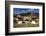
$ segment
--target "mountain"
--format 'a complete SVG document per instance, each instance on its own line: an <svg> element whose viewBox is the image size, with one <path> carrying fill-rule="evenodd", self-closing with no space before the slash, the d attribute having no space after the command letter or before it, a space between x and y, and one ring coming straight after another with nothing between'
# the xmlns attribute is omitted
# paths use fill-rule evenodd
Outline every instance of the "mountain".
<svg viewBox="0 0 46 36"><path fill-rule="evenodd" d="M39 13L29 12L26 13L14 14L14 16L20 15L23 16L27 16L32 14L38 16L39 16Z"/></svg>

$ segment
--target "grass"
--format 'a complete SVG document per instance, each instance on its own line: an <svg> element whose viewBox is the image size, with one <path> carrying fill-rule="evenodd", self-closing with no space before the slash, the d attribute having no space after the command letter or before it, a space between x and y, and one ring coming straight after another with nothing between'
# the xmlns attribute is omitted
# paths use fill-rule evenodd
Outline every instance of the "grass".
<svg viewBox="0 0 46 36"><path fill-rule="evenodd" d="M15 24L14 27L38 27L40 25L38 24Z"/></svg>

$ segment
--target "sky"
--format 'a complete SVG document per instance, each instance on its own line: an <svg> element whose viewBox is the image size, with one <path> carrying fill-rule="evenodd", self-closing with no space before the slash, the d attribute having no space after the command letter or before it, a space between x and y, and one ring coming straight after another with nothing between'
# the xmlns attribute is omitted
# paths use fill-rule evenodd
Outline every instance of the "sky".
<svg viewBox="0 0 46 36"><path fill-rule="evenodd" d="M25 13L29 13L34 12L35 13L39 13L39 9L35 9L27 8L13 8L13 10L14 14L18 14Z"/></svg>

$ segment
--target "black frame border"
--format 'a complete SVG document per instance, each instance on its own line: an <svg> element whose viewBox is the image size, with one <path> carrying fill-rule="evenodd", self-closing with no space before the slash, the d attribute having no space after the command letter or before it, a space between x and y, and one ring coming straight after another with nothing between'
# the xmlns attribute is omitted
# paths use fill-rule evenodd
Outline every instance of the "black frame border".
<svg viewBox="0 0 46 36"><path fill-rule="evenodd" d="M42 21L43 25L43 30L41 31L29 32L31 31L27 32L23 32L13 33L9 33L9 31L8 24L9 26L8 22L9 24L8 19L8 9L6 7L6 0L5 2L5 35L17 35L28 34L34 34L45 33L45 3L37 2L24 2L22 3L27 3L38 4L43 5L43 9L42 7L43 11L42 9L43 13L43 23ZM12 2L21 2L19 1L9 1Z"/></svg>

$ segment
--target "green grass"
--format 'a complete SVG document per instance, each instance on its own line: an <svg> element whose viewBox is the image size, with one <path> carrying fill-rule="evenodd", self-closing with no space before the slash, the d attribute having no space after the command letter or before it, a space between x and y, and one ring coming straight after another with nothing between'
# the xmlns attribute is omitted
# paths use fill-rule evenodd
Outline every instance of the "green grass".
<svg viewBox="0 0 46 36"><path fill-rule="evenodd" d="M40 25L38 24L15 24L14 27L38 27Z"/></svg>

